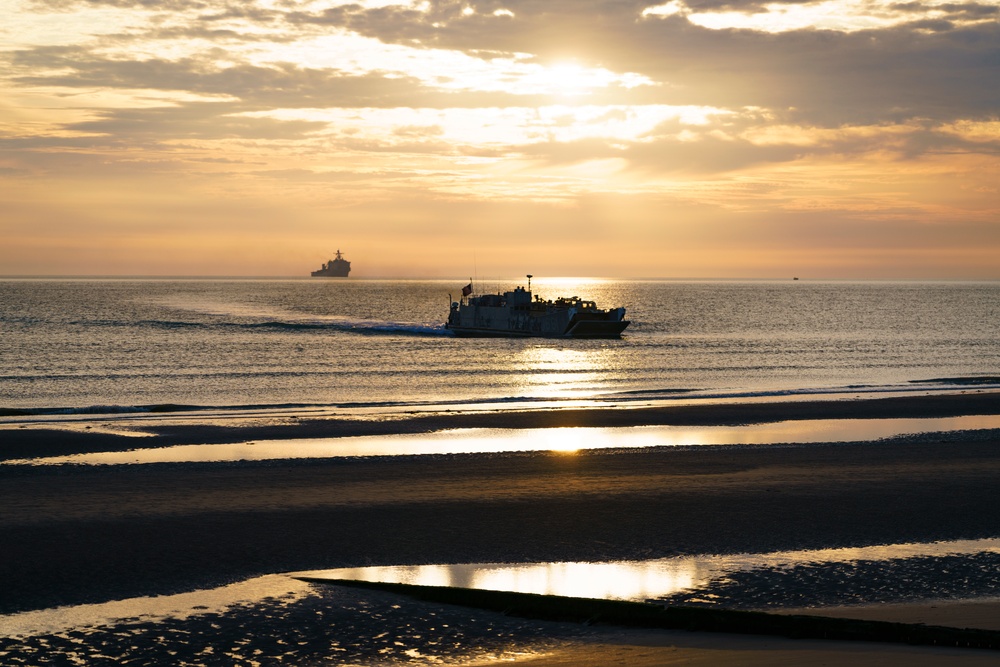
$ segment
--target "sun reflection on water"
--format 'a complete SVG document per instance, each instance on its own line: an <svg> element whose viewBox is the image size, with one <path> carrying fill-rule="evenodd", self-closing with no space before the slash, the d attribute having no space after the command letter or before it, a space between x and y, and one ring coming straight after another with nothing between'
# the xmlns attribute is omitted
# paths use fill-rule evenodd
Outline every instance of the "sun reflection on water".
<svg viewBox="0 0 1000 667"><path fill-rule="evenodd" d="M317 577L401 583L412 585L456 587L578 597L617 599L644 599L686 590L707 583L713 572L693 558L642 562L573 562L518 564L474 564L407 566L377 566L305 573L299 574Z"/></svg>
<svg viewBox="0 0 1000 667"><path fill-rule="evenodd" d="M515 564L493 563L411 566L380 566L304 572L294 575L319 579L342 579L430 586L441 586L589 598L637 600L664 598L684 592L696 591L737 572L766 569L785 569L805 564L900 561L913 558L1000 553L1000 538L983 539L777 552L753 554L695 555L640 561L598 562L562 562Z"/></svg>
<svg viewBox="0 0 1000 667"><path fill-rule="evenodd" d="M558 348L543 346L532 346L520 350L513 360L513 367L521 376L520 389L526 395L545 398L564 397L568 395L591 395L602 386L604 376L615 369L612 349L588 349Z"/></svg>
<svg viewBox="0 0 1000 667"><path fill-rule="evenodd" d="M594 598L643 599L659 595L664 591L680 591L694 587L700 578L696 564L690 560L637 569L633 563L602 563L572 562L531 565L479 571L473 578L471 588L545 593L543 594Z"/></svg>
<svg viewBox="0 0 1000 667"><path fill-rule="evenodd" d="M185 445L124 451L100 452L31 459L8 459L4 465L54 465L67 464L112 465L172 462L196 462L380 456L399 456L445 454L479 454L505 452L549 451L562 453L615 448L630 449L716 445L763 445L781 443L846 442L873 440L913 434L983 429L1000 429L1000 415L944 418L803 420L743 426L697 426L577 427L526 429L505 428L491 429L452 429L430 433L330 438L289 439L206 445Z"/></svg>

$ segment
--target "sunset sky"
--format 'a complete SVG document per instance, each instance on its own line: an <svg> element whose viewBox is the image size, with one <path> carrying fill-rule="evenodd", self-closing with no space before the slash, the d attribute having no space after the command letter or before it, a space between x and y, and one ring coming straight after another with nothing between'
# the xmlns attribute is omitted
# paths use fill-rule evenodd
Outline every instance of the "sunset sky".
<svg viewBox="0 0 1000 667"><path fill-rule="evenodd" d="M307 275L340 248L355 266L351 276L480 276L775 277L886 279L1000 279L1000 0L963 2L679 0L407 1L189 0L0 0L0 275Z"/></svg>

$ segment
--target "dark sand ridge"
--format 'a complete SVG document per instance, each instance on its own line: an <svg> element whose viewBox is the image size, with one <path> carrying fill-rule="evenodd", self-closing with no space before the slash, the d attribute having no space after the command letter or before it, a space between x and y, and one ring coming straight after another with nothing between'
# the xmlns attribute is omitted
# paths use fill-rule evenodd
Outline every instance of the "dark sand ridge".
<svg viewBox="0 0 1000 667"><path fill-rule="evenodd" d="M691 553L729 553L982 537L1000 535L1000 442L991 439L925 438L915 441L795 446L721 447L597 451L574 454L493 454L253 463L122 466L0 467L0 612L192 589L274 572L378 564L458 562L639 559ZM429 418L446 427L473 425L581 425L626 425L626 421L676 423L685 418L708 424L790 418L997 414L1000 394L978 394L802 404L719 406L648 410L612 410L472 415ZM184 427L183 442L198 442L197 433L218 434L209 427ZM59 432L24 429L1 434L25 434L59 441ZM95 435L86 447L99 450L98 442L111 436Z"/></svg>

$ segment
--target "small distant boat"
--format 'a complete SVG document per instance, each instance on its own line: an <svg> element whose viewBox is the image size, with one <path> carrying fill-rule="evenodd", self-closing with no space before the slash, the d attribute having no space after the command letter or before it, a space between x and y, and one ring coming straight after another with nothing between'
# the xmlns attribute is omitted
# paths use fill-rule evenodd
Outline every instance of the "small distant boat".
<svg viewBox="0 0 1000 667"><path fill-rule="evenodd" d="M553 301L531 296L530 281L532 276L528 275L528 288L520 287L503 293L472 296L473 286L471 282L462 289L462 296L459 301L452 302L446 328L458 336L473 337L618 338L630 322L624 319L625 307L606 310L598 309L595 302L581 299L576 296L559 298Z"/></svg>
<svg viewBox="0 0 1000 667"><path fill-rule="evenodd" d="M335 258L323 264L321 269L311 272L312 277L348 277L351 267L351 263L343 258L340 250L338 248Z"/></svg>

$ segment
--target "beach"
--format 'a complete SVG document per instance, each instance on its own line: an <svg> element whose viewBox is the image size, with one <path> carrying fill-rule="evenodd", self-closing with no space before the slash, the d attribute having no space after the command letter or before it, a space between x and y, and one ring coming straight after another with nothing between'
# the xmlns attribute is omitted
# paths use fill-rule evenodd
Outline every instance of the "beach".
<svg viewBox="0 0 1000 667"><path fill-rule="evenodd" d="M873 442L506 453L105 466L3 466L0 470L1 613L197 590L279 572L395 564L638 560L688 554L746 553L995 537L1000 533L1000 438L989 432L927 434ZM741 423L796 419L1000 414L1000 392L810 401L606 409L405 415L376 419L267 419L200 422L189 414L143 426L149 437L128 437L86 428L100 423L73 422L72 430L10 425L0 432L4 460L22 457L26 449L49 454L168 444L355 435L476 427L536 428L566 426Z"/></svg>

